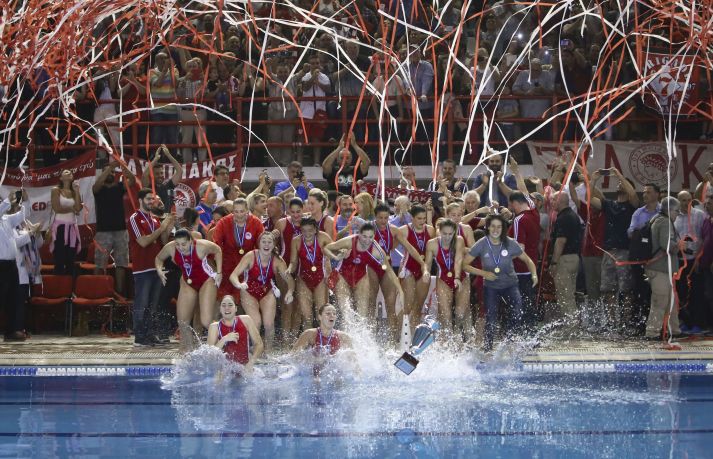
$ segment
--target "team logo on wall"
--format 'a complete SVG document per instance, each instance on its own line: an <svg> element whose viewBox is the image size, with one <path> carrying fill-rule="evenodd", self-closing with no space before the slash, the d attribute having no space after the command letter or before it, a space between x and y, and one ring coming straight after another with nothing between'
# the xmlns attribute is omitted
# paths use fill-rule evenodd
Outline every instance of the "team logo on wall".
<svg viewBox="0 0 713 459"><path fill-rule="evenodd" d="M680 113L684 115L693 114L693 108L699 102L698 89L696 85L699 80L699 69L695 62L695 56L689 55L672 55L661 53L649 52L646 57L644 72L645 76L655 75L647 86L644 100L647 105L663 114Z"/></svg>
<svg viewBox="0 0 713 459"><path fill-rule="evenodd" d="M629 167L636 181L641 184L652 183L662 186L666 186L669 180L667 172L670 172L670 177L672 181L676 177L678 170L678 165L676 161L669 161L667 149L664 144L646 144L634 150L633 150L629 158Z"/></svg>
<svg viewBox="0 0 713 459"><path fill-rule="evenodd" d="M190 187L183 183L180 183L175 186L174 191L174 202L176 214L177 217L181 218L186 208L192 208L196 206L196 199L194 191Z"/></svg>

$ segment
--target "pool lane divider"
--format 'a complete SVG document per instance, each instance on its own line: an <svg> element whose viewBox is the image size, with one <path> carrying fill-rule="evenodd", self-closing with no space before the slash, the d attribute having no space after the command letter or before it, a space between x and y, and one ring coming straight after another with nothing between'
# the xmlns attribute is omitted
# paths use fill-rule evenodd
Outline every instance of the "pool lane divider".
<svg viewBox="0 0 713 459"><path fill-rule="evenodd" d="M697 361L684 361L664 362L568 362L546 363L524 363L502 366L485 363L477 364L475 369L485 372L490 372L500 370L530 373L647 373L655 372L660 373L713 373L713 363ZM10 376L53 377L113 377L160 376L171 373L172 366L18 366L14 367L0 366L0 377Z"/></svg>

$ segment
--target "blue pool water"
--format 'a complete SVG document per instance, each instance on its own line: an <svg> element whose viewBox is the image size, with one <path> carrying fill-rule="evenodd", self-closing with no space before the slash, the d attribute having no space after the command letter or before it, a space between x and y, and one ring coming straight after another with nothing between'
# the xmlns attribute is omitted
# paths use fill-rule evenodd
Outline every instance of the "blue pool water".
<svg viewBox="0 0 713 459"><path fill-rule="evenodd" d="M86 377L0 377L0 457L275 457L303 457L310 458L361 457L416 458L439 457L538 458L713 457L713 374L685 374L669 372L537 373L501 368L460 371L434 371L425 366L409 377L393 372L359 380L327 379L317 383L308 375L254 379L219 388L208 379L168 385L157 376Z"/></svg>

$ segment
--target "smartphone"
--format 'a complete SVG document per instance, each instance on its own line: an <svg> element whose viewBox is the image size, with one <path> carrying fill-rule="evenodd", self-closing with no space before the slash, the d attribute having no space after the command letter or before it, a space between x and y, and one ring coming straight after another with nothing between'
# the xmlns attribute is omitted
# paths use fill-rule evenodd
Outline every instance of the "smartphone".
<svg viewBox="0 0 713 459"><path fill-rule="evenodd" d="M610 169L599 169L598 172L600 176L610 176L611 172Z"/></svg>
<svg viewBox="0 0 713 459"><path fill-rule="evenodd" d="M560 47L564 48L568 48L572 43L573 42L569 39L564 39L560 40Z"/></svg>
<svg viewBox="0 0 713 459"><path fill-rule="evenodd" d="M17 190L15 193L15 200L18 205L21 201L22 202L23 193L22 190Z"/></svg>

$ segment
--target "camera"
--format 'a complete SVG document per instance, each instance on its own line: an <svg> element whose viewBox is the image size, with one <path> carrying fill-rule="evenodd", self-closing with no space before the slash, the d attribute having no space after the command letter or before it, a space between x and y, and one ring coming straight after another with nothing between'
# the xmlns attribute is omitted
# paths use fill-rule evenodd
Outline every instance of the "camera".
<svg viewBox="0 0 713 459"><path fill-rule="evenodd" d="M598 171L599 175L604 176L609 176L611 175L611 171L608 169L599 169Z"/></svg>
<svg viewBox="0 0 713 459"><path fill-rule="evenodd" d="M17 204L21 203L22 202L23 194L22 190L17 190L15 193L15 200Z"/></svg>
<svg viewBox="0 0 713 459"><path fill-rule="evenodd" d="M300 171L296 173L295 178L296 178L301 181L304 177L305 175L303 171Z"/></svg>

